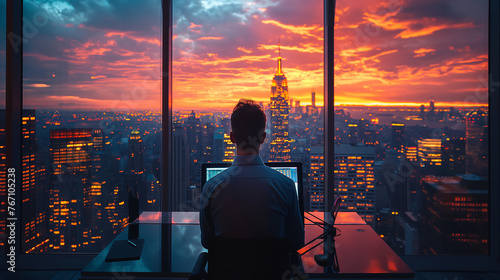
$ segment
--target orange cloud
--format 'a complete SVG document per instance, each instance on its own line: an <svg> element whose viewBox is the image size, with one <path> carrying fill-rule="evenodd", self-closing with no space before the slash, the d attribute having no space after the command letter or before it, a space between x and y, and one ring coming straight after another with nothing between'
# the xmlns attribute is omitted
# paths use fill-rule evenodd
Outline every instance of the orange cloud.
<svg viewBox="0 0 500 280"><path fill-rule="evenodd" d="M421 48L420 49L414 50L415 56L414 54L415 59L417 57L423 57L430 53L434 53L436 51L435 49Z"/></svg>
<svg viewBox="0 0 500 280"><path fill-rule="evenodd" d="M305 44L301 44L301 46L286 46L282 45L280 49L286 50L302 52L309 53L323 53L323 46L321 45L316 44L312 43L309 43ZM278 45L265 45L259 44L258 47L259 50L272 50L274 51L278 49Z"/></svg>
<svg viewBox="0 0 500 280"><path fill-rule="evenodd" d="M197 40L201 41L206 40L221 40L224 38L222 37L201 37Z"/></svg>
<svg viewBox="0 0 500 280"><path fill-rule="evenodd" d="M160 38L142 37L137 35L132 32L127 32L114 31L110 32L106 32L105 37L109 37L118 36L122 38L126 37L127 38L131 39L139 43L145 42L151 44L159 46L161 46L161 42Z"/></svg>
<svg viewBox="0 0 500 280"><path fill-rule="evenodd" d="M431 18L415 19L403 21L398 21L392 17L400 11L395 11L395 12L382 15L372 14L365 11L363 18L369 22L386 30L403 30L394 37L405 39L430 35L437 31L445 29L456 29L471 28L475 26L472 22L453 24L437 23L435 18ZM414 28L415 25L420 25L425 27L418 29Z"/></svg>
<svg viewBox="0 0 500 280"><path fill-rule="evenodd" d="M429 26L419 30L413 30L409 29L409 28L397 35L396 38L400 37L404 39L408 38L424 36L432 34L437 31L445 29L456 29L471 28L475 25L471 22L467 23L465 23L449 25L445 24L439 25Z"/></svg>
<svg viewBox="0 0 500 280"><path fill-rule="evenodd" d="M278 21L272 20L263 20L262 23L267 24L271 24L279 27L287 31L297 34L305 36L316 37L316 35L312 33L314 32L318 33L323 31L323 27L322 27L318 25L307 26L305 25L301 26L297 26L284 24Z"/></svg>
<svg viewBox="0 0 500 280"><path fill-rule="evenodd" d="M23 86L38 88L46 88L51 87L50 85L46 84L26 84Z"/></svg>
<svg viewBox="0 0 500 280"><path fill-rule="evenodd" d="M252 53L252 51L247 49L243 47L238 47L237 50L242 51L246 53Z"/></svg>

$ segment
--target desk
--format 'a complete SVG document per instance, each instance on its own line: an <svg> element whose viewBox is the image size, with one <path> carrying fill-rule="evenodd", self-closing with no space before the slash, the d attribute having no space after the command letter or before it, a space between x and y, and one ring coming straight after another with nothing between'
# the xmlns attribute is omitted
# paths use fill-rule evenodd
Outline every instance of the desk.
<svg viewBox="0 0 500 280"><path fill-rule="evenodd" d="M93 259L81 272L81 279L110 279L123 277L152 278L162 277L179 278L187 278L193 267L200 252L206 251L201 244L198 212L143 212L134 224L139 227L139 238L146 239L140 260L113 262L104 262L112 244L110 244ZM327 277L359 277L412 278L415 274L355 212L340 212L337 218L336 227L340 229L341 235L336 238L335 247L337 251L340 270L338 274L331 275ZM321 245L302 256L305 272L312 278L324 277L326 272L324 268L316 264L314 260L314 255L323 253L326 245ZM322 229L306 219L305 227L306 243L323 233ZM328 213L315 212L311 214L306 213L306 217L313 220L324 219L329 222L331 218ZM128 235L128 227L114 239L117 240L126 240ZM319 240L309 246L316 245ZM299 252L307 250L308 246Z"/></svg>

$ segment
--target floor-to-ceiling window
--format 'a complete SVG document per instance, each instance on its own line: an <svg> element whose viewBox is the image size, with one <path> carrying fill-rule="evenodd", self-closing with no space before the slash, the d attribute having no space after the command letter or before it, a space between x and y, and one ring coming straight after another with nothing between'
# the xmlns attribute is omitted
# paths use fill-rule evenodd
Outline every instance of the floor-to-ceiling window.
<svg viewBox="0 0 500 280"><path fill-rule="evenodd" d="M358 212L398 254L488 254L489 242L489 205L488 142L489 138L488 69L488 1L444 1L337 1L335 29L335 133L335 193L345 198L341 210Z"/></svg>
<svg viewBox="0 0 500 280"><path fill-rule="evenodd" d="M156 0L135 2L107 1L36 1L26 0L23 4L24 30L23 77L22 148L22 210L22 253L53 252L100 252L128 223L128 198L130 193L139 195L139 207L141 211L160 210L160 189L161 97L161 1Z"/></svg>
<svg viewBox="0 0 500 280"><path fill-rule="evenodd" d="M267 115L267 139L261 149L261 156L265 162L301 161L303 165L305 209L322 210L324 201L323 192L324 153L323 94L323 1L259 1L173 1L173 44L172 125L173 181L171 190L173 210L198 210L202 163L219 162L232 162L235 155L235 147L229 138L231 113L233 108L241 98L251 99L260 105Z"/></svg>

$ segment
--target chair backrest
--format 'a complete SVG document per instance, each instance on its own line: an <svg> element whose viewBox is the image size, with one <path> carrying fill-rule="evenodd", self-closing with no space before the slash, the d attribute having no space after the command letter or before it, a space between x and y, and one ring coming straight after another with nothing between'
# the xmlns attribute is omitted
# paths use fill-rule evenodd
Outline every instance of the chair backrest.
<svg viewBox="0 0 500 280"><path fill-rule="evenodd" d="M282 279L282 277L290 268L290 249L285 239L238 239L216 238L209 249L208 258L208 269L209 279L237 279L241 280L246 279Z"/></svg>

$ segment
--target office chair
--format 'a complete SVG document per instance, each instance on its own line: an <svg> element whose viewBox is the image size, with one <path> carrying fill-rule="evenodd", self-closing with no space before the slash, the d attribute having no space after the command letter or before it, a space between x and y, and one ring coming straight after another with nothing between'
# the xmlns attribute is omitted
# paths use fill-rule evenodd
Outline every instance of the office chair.
<svg viewBox="0 0 500 280"><path fill-rule="evenodd" d="M299 253L290 251L285 239L237 239L217 238L213 240L208 253L204 252L200 254L191 274L189 280L202 280L236 279L240 280L251 279L267 280L296 279L307 279L307 275L304 274L302 262ZM208 273L204 270L208 261Z"/></svg>

